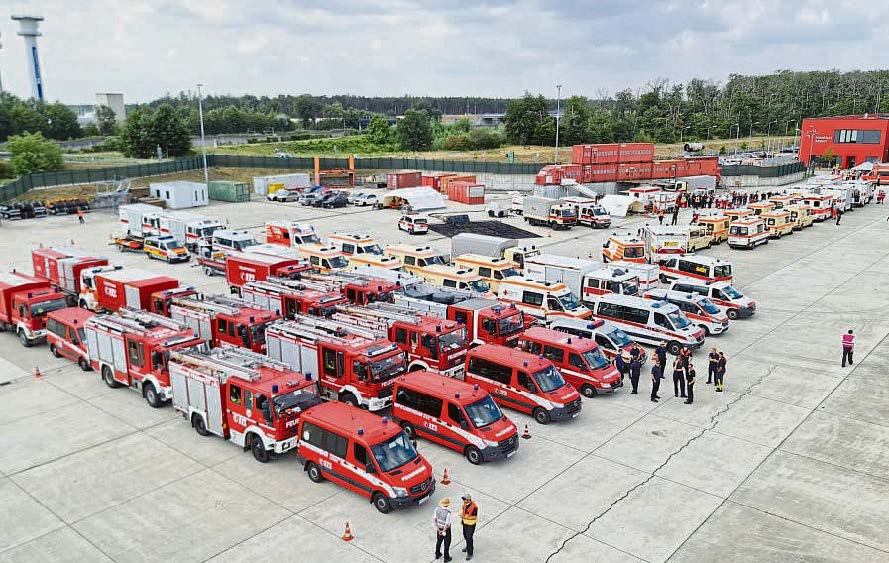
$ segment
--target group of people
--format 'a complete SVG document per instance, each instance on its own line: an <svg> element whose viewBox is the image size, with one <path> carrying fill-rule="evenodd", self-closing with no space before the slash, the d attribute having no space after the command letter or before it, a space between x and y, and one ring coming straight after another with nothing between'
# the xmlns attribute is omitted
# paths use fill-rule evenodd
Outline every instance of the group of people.
<svg viewBox="0 0 889 563"><path fill-rule="evenodd" d="M452 523L451 502L449 498L442 498L435 509L433 515L433 523L436 533L435 557L436 561L443 556L446 563L452 560L449 549L452 539L451 531ZM469 493L463 493L462 498L463 503L460 509L460 516L465 545L462 551L466 553L466 561L472 560L474 551L474 534L478 519L478 507Z"/></svg>
<svg viewBox="0 0 889 563"><path fill-rule="evenodd" d="M690 347L683 347L672 363L673 372L674 396L678 398L686 398L685 404L694 404L694 389L697 374L692 361L692 353ZM622 380L628 376L632 387L631 394L638 394L638 388L641 375L642 363L642 357L636 348L629 354L623 352L615 357L615 365L621 375ZM667 353L666 342L661 341L654 352L651 373L651 391L650 400L657 403L660 398L659 391L661 380L666 378ZM724 378L726 371L727 359L723 352L712 346L708 355L708 378L706 384L714 384L716 392L722 392L724 387Z"/></svg>

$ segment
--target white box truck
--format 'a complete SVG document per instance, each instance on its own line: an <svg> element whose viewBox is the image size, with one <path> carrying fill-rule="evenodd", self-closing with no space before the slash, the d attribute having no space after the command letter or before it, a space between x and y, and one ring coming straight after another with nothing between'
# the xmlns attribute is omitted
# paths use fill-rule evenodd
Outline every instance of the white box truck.
<svg viewBox="0 0 889 563"><path fill-rule="evenodd" d="M577 224L577 215L572 205L564 204L560 200L544 197L528 196L523 199L523 216L525 221L532 225L545 225L555 229L569 229Z"/></svg>

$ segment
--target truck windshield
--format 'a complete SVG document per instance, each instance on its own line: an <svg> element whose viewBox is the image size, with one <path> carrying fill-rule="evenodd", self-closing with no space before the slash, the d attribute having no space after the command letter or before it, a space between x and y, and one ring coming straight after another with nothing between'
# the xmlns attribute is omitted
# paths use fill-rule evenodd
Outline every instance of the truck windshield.
<svg viewBox="0 0 889 563"><path fill-rule="evenodd" d="M501 419L503 415L501 411L489 394L480 400L465 406L464 409L468 417L472 422L473 426L478 429L485 427Z"/></svg>
<svg viewBox="0 0 889 563"><path fill-rule="evenodd" d="M735 225L730 228L730 235L746 235L747 231L746 227L740 227Z"/></svg>
<svg viewBox="0 0 889 563"><path fill-rule="evenodd" d="M169 240L171 241L166 241L165 245L168 250L174 250L172 249L182 248L182 246L178 241L174 240Z"/></svg>
<svg viewBox="0 0 889 563"><path fill-rule="evenodd" d="M604 216L609 214L603 208L597 207L592 208L593 215L600 216Z"/></svg>
<svg viewBox="0 0 889 563"><path fill-rule="evenodd" d="M204 238L211 238L214 231L221 228L221 226L213 226L209 227L205 227L201 229L196 230L199 237Z"/></svg>
<svg viewBox="0 0 889 563"><path fill-rule="evenodd" d="M477 280L473 281L467 282L467 285L474 291L481 293L486 293L490 291L490 286L485 281L481 280Z"/></svg>
<svg viewBox="0 0 889 563"><path fill-rule="evenodd" d="M614 328L611 332L605 334L609 339L616 347L621 348L632 344L632 340L628 336L628 335L618 328Z"/></svg>
<svg viewBox="0 0 889 563"><path fill-rule="evenodd" d="M403 353L399 352L387 358L372 360L369 365L372 381L377 383L385 381L404 373L405 369L405 361Z"/></svg>
<svg viewBox="0 0 889 563"><path fill-rule="evenodd" d="M698 301L700 306L704 309L704 311L710 314L719 314L720 310L714 303L707 298L703 298Z"/></svg>
<svg viewBox="0 0 889 563"><path fill-rule="evenodd" d="M551 365L540 371L535 373L533 377L537 384L540 391L544 393L550 392L560 388L566 385L566 383L559 372L554 366Z"/></svg>
<svg viewBox="0 0 889 563"><path fill-rule="evenodd" d="M634 295L638 294L638 285L639 281L638 278L633 278L633 279L625 281L621 283L622 289L622 293L626 295Z"/></svg>
<svg viewBox="0 0 889 563"><path fill-rule="evenodd" d="M561 215L564 217L574 217L576 212L572 209L565 209L567 210L562 210Z"/></svg>
<svg viewBox="0 0 889 563"><path fill-rule="evenodd" d="M30 304L30 313L32 318L44 315L49 312L65 308L68 306L66 300L61 298Z"/></svg>
<svg viewBox="0 0 889 563"><path fill-rule="evenodd" d="M276 396L272 399L277 417L285 416L300 412L311 406L319 404L320 400L318 396L312 391L312 386Z"/></svg>
<svg viewBox="0 0 889 563"><path fill-rule="evenodd" d="M684 328L691 325L691 323L683 313L678 310L667 314L671 322L675 328L680 329Z"/></svg>
<svg viewBox="0 0 889 563"><path fill-rule="evenodd" d="M636 247L628 247L624 249L624 257L629 258L642 258L644 255L644 248L640 246Z"/></svg>
<svg viewBox="0 0 889 563"><path fill-rule="evenodd" d="M233 241L233 247L235 250L242 251L249 247L258 245L259 243L254 239L249 239L247 240Z"/></svg>
<svg viewBox="0 0 889 563"><path fill-rule="evenodd" d="M445 265L445 264L441 256L435 255L424 259L426 266L433 265Z"/></svg>
<svg viewBox="0 0 889 563"><path fill-rule="evenodd" d="M582 356L590 368L594 370L601 369L610 364L598 346L594 349L583 353Z"/></svg>
<svg viewBox="0 0 889 563"><path fill-rule="evenodd" d="M374 458L382 472L389 472L400 467L416 458L418 454L408 438L402 431L398 434L387 441L373 446L371 448Z"/></svg>
<svg viewBox="0 0 889 563"><path fill-rule="evenodd" d="M382 248L379 244L375 243L363 247L362 249L363 253L378 255L383 256L384 252Z"/></svg>
<svg viewBox="0 0 889 563"><path fill-rule="evenodd" d="M732 277L732 269L731 265L725 264L727 265L718 265L714 267L714 277Z"/></svg>
<svg viewBox="0 0 889 563"><path fill-rule="evenodd" d="M743 298L743 295L731 286L731 285L727 285L722 288L722 292L731 299L739 299Z"/></svg>
<svg viewBox="0 0 889 563"><path fill-rule="evenodd" d="M299 235L295 237L299 240L299 244L320 244L321 242L320 238L316 234L312 233L313 234L309 234Z"/></svg>
<svg viewBox="0 0 889 563"><path fill-rule="evenodd" d="M498 330L499 336L509 336L521 331L524 326L521 313L510 316L498 320Z"/></svg>
<svg viewBox="0 0 889 563"><path fill-rule="evenodd" d="M252 326L250 328L251 343L264 343L266 340L266 328L271 322Z"/></svg>
<svg viewBox="0 0 889 563"><path fill-rule="evenodd" d="M440 347L443 353L449 352L455 350L465 347L467 343L466 330L465 328L460 328L449 333L441 334L439 338Z"/></svg>
<svg viewBox="0 0 889 563"><path fill-rule="evenodd" d="M513 267L510 267L495 271L495 279L499 279L511 277L520 276L521 274Z"/></svg>
<svg viewBox="0 0 889 563"><path fill-rule="evenodd" d="M329 264L331 268L336 269L341 269L347 267L348 263L347 259L342 256L337 256L329 258Z"/></svg>
<svg viewBox="0 0 889 563"><path fill-rule="evenodd" d="M566 311L574 310L581 306L581 305L577 298L572 292L567 292L563 294L558 296L558 300Z"/></svg>

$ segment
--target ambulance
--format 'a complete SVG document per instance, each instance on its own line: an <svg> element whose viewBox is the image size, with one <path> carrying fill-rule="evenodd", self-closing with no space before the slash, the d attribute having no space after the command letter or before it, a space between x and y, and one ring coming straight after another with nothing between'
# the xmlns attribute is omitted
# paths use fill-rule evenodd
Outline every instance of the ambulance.
<svg viewBox="0 0 889 563"><path fill-rule="evenodd" d="M748 207L756 216L760 216L764 213L770 212L775 210L776 206L775 202L767 201L759 201L754 203L750 203Z"/></svg>
<svg viewBox="0 0 889 563"><path fill-rule="evenodd" d="M349 269L356 269L369 266L394 271L403 271L403 265L396 257L373 254L355 254L347 256Z"/></svg>
<svg viewBox="0 0 889 563"><path fill-rule="evenodd" d="M428 217L415 213L407 213L402 215L397 224L398 229L406 232L410 234L423 234L428 233L429 227Z"/></svg>
<svg viewBox="0 0 889 563"><path fill-rule="evenodd" d="M645 252L645 243L636 236L627 234L623 235L613 233L603 245L602 256L604 262L617 261L624 261L640 263L646 263Z"/></svg>
<svg viewBox="0 0 889 563"><path fill-rule="evenodd" d="M385 255L397 257L404 266L404 270L415 275L420 275L421 269L434 265L445 265L446 263L444 256L441 252L429 246L418 246L409 244L388 245L385 249Z"/></svg>
<svg viewBox="0 0 889 563"><path fill-rule="evenodd" d="M644 294L645 298L674 304L695 324L703 330L706 336L724 333L729 327L729 320L725 312L706 297L696 293L684 293L676 291L663 289L653 289Z"/></svg>
<svg viewBox="0 0 889 563"><path fill-rule="evenodd" d="M146 237L143 242L143 252L151 259L159 259L171 264L177 262L188 262L190 259L190 255L187 249L173 236L169 235L165 236L156 236Z"/></svg>
<svg viewBox="0 0 889 563"><path fill-rule="evenodd" d="M676 356L683 347L698 348L704 344L704 331L690 321L676 305L642 298L612 294L606 294L597 297L592 306L593 315L598 319L602 319L612 322L636 341L654 346L663 341L667 341L667 350Z"/></svg>
<svg viewBox="0 0 889 563"><path fill-rule="evenodd" d="M682 280L677 280L670 286L671 290L687 293L697 293L709 298L715 304L725 310L726 314L730 320L752 316L756 310L756 303L744 295L727 282L717 282L709 283L700 281Z"/></svg>
<svg viewBox="0 0 889 563"><path fill-rule="evenodd" d="M775 204L775 210L783 209L786 207L800 202L800 198L798 196L791 194L786 194L784 195L774 195L767 200Z"/></svg>
<svg viewBox="0 0 889 563"><path fill-rule="evenodd" d="M495 293L499 293L500 284L502 280L511 277L522 276L516 268L516 264L504 258L486 256L475 254L465 254L454 258L454 263L456 267L463 269L470 269L479 275L481 279L490 285L491 290Z"/></svg>
<svg viewBox="0 0 889 563"><path fill-rule="evenodd" d="M785 210L778 210L761 213L760 216L765 222L766 229L771 238L779 239L784 235L793 233L795 223L791 219L791 214Z"/></svg>
<svg viewBox="0 0 889 563"><path fill-rule="evenodd" d="M584 197L572 197L564 197L560 200L565 204L572 205L576 211L578 224L586 225L592 228L608 228L611 224L611 215L601 206L596 204L596 199Z"/></svg>
<svg viewBox="0 0 889 563"><path fill-rule="evenodd" d="M432 265L420 270L419 275L421 277L431 284L439 287L452 288L476 292L482 297L494 297L491 287L476 273L470 269L463 269L454 266L440 265Z"/></svg>
<svg viewBox="0 0 889 563"><path fill-rule="evenodd" d="M303 245L298 248L299 255L308 261L311 266L322 272L344 271L349 269L349 262L345 255L334 247L322 245L318 243L314 244Z"/></svg>
<svg viewBox="0 0 889 563"><path fill-rule="evenodd" d="M723 214L711 215L700 216L695 225L705 228L707 233L712 239L711 244L720 244L728 239L729 226L731 222L731 218L728 215Z"/></svg>
<svg viewBox="0 0 889 563"><path fill-rule="evenodd" d="M713 236L709 234L706 227L691 225L687 226L688 238L688 252L696 252L699 250L712 248L713 242Z"/></svg>
<svg viewBox="0 0 889 563"><path fill-rule="evenodd" d="M812 210L812 216L814 221L823 221L832 217L833 196L829 194L807 194L802 198L802 202L806 205L810 206Z"/></svg>
<svg viewBox="0 0 889 563"><path fill-rule="evenodd" d="M687 226L673 226L647 225L642 230L642 238L645 245L645 252L649 263L658 264L678 255L684 255L691 251L689 247L689 231Z"/></svg>
<svg viewBox="0 0 889 563"><path fill-rule="evenodd" d="M606 293L615 293L629 295L637 295L639 291L639 278L634 272L617 266L613 263L589 273L584 276L582 289L580 297L585 302L594 296Z"/></svg>
<svg viewBox="0 0 889 563"><path fill-rule="evenodd" d="M266 238L266 242L270 244L275 244L287 247L295 247L307 244L320 244L321 241L316 232L315 228L310 224L300 223L292 221L282 220L277 221L267 221L265 225Z"/></svg>
<svg viewBox="0 0 889 563"><path fill-rule="evenodd" d="M732 263L714 257L698 255L677 257L661 264L660 282L667 283L679 279L687 279L696 281L711 282L721 281L731 282L733 278Z"/></svg>
<svg viewBox="0 0 889 563"><path fill-rule="evenodd" d="M751 217L731 223L728 240L728 245L733 248L745 248L752 249L759 245L764 245L769 243L769 234L765 227L765 223L761 218Z"/></svg>
<svg viewBox="0 0 889 563"><path fill-rule="evenodd" d="M383 256L384 252L382 246L374 239L372 235L364 233L355 233L335 232L328 237L328 246L332 246L349 256L368 254Z"/></svg>
<svg viewBox="0 0 889 563"><path fill-rule="evenodd" d="M793 229L796 230L801 230L806 227L810 227L814 224L812 214L812 208L807 205L801 204L787 204L782 209L790 213L791 222L794 224Z"/></svg>
<svg viewBox="0 0 889 563"><path fill-rule="evenodd" d="M741 208L737 209L729 209L722 211L729 219L731 223L740 220L755 216L754 211L748 208Z"/></svg>
<svg viewBox="0 0 889 563"><path fill-rule="evenodd" d="M589 318L591 314L588 308L582 304L564 283L541 281L526 277L512 277L502 281L500 287L499 300L506 303L511 303L531 316L542 320L547 323L557 318Z"/></svg>
<svg viewBox="0 0 889 563"><path fill-rule="evenodd" d="M659 266L654 264L640 263L621 261L610 262L610 266L624 270L638 279L639 290L643 292L653 287L658 286L660 279L660 270Z"/></svg>

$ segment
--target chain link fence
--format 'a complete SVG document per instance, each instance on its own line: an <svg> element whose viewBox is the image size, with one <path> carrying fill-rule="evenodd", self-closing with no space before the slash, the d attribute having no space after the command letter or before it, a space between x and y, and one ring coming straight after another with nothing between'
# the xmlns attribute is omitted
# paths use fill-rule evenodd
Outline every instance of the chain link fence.
<svg viewBox="0 0 889 563"><path fill-rule="evenodd" d="M805 171L805 165L801 162L795 162L773 166L741 165L727 165L721 167L722 177L739 176L756 176L764 178L775 178L800 173Z"/></svg>

